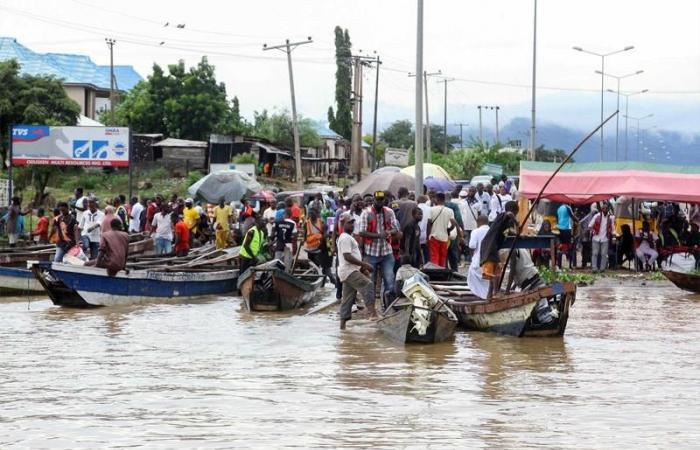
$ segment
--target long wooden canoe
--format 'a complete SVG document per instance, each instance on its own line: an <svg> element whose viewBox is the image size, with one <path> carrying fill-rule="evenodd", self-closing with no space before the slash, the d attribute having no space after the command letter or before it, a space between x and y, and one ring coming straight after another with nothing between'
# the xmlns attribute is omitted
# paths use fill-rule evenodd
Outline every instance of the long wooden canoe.
<svg viewBox="0 0 700 450"><path fill-rule="evenodd" d="M700 275L690 273L686 273L673 271L662 271L663 275L679 288L688 291L696 293L700 293Z"/></svg>
<svg viewBox="0 0 700 450"><path fill-rule="evenodd" d="M499 333L521 337L526 336L563 336L568 322L569 310L575 301L576 287L575 283L557 283L531 290L508 294L501 294L485 300L473 295L465 284L447 285L437 282L432 285L435 290L449 297L448 304L459 317L459 325L467 329ZM547 301L548 306L556 313L556 317L552 317L545 323L539 322L536 308L542 299Z"/></svg>

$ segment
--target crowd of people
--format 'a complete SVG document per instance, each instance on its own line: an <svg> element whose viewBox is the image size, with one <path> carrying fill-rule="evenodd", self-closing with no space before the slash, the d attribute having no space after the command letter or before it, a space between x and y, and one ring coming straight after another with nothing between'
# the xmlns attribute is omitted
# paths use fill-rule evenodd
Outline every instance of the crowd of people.
<svg viewBox="0 0 700 450"><path fill-rule="evenodd" d="M400 188L396 197L386 190L364 195L316 194L305 204L300 197L290 197L281 202L242 198L239 207L220 199L217 205L205 205L190 198L156 195L151 198L117 196L103 202L77 188L69 201L59 203L49 218L41 207L37 211L38 223L30 235L35 243L56 245L56 262L77 254L90 264L107 268L112 274L125 267L130 234L138 233L155 240L155 253L161 255L186 256L192 247L213 242L218 250L240 245L240 272L269 259L286 260L303 250L337 286L336 296L341 300L341 323L343 327L355 300L367 310L370 317L376 317L375 286L380 285L380 298L385 306L396 297L395 274L402 265L420 268L431 265L457 271L463 261L470 264L468 275L470 288L475 295L486 299L493 287L490 282L498 275L502 256L498 252L505 236L517 232L518 192L514 184L505 176L487 183L463 188L459 185L450 193L426 191L417 196L405 188ZM555 256L547 249L538 249L522 257L533 267L549 263L553 257L561 268L564 256L571 267L576 267L579 252L582 268L590 263L594 272L622 264L625 260L634 261L641 269L652 268L661 260L682 249L700 261L700 207L695 204L687 215L674 202L661 203L646 214L642 227L633 234L626 223L617 234L616 221L608 202L581 207L563 204L557 208L554 224L541 215L536 224L536 233L542 235L558 234ZM20 198L15 197L2 220L11 247L16 245L23 228L23 218L30 210L22 211Z"/></svg>
<svg viewBox="0 0 700 450"><path fill-rule="evenodd" d="M555 224L544 218L538 224L539 234L551 234L554 224L558 230L558 241L556 263L561 268L565 256L570 268L585 268L590 264L593 272L602 272L607 269L621 267L627 262L638 270L652 270L660 268L661 263L676 253L686 253L694 256L696 268L700 268L700 205L691 205L687 213L676 202L661 202L641 212L641 226L637 225L633 231L632 219L626 220L619 227L609 202L598 202L588 205L575 205L561 204L556 211ZM548 251L537 251L534 258L545 265L552 256ZM581 258L578 265L579 253Z"/></svg>

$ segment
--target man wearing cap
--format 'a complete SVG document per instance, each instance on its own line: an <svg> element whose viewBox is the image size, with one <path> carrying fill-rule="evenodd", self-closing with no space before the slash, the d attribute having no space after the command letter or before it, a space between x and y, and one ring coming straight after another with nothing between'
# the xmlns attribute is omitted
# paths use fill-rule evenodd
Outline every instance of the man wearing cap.
<svg viewBox="0 0 700 450"><path fill-rule="evenodd" d="M337 272L338 278L342 285L342 297L340 309L340 330L345 329L346 323L352 316L352 306L355 302L358 293L361 295L370 313L370 319L375 319L377 315L374 303L374 285L368 276L373 269L372 265L363 261L358 244L353 236L355 221L352 213L346 212L340 216L340 223L343 228L343 233L339 236L337 244L338 258L338 267Z"/></svg>
<svg viewBox="0 0 700 450"><path fill-rule="evenodd" d="M359 234L363 241L365 261L371 265L375 279L377 269L380 268L382 272L384 293L394 292L394 260L391 239L400 239L398 222L393 211L385 205L385 192L377 191L374 195L373 205L367 208L362 212L359 223ZM370 301L373 307L374 297Z"/></svg>

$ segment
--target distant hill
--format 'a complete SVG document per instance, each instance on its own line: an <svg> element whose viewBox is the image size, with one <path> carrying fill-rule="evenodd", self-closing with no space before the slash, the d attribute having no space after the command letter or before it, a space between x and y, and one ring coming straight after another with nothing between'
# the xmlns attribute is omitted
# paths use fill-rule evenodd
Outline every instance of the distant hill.
<svg viewBox="0 0 700 450"><path fill-rule="evenodd" d="M629 160L639 160L686 165L700 165L700 135L696 134L688 136L675 132L655 129L647 131L640 138L641 144L637 147L636 128L629 126L628 154ZM544 144L545 148L571 151L588 132L576 130L549 123L538 123L537 130L537 146ZM530 123L529 119L520 117L512 120L500 129L500 140L505 143L510 140L520 141L523 148L527 148L528 144ZM581 162L599 161L600 137L596 133L579 151L575 159ZM613 126L605 129L604 160L610 161L615 159L615 139ZM620 122L619 159L624 160L625 137L624 132L624 121ZM490 142L495 140L494 130L484 128L484 139ZM459 134L459 127L448 127L449 134ZM474 130L470 130L470 136L477 137L473 135ZM465 142L469 139L465 134ZM636 154L639 146L639 156Z"/></svg>

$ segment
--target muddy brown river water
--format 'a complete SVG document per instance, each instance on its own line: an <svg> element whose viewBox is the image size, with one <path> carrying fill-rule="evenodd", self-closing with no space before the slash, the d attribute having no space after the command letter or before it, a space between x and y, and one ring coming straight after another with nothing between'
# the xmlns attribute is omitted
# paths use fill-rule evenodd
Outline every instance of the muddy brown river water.
<svg viewBox="0 0 700 450"><path fill-rule="evenodd" d="M189 304L153 305L116 309L76 310L56 308L47 300L33 300L28 311L26 300L0 298L0 448L44 449L153 448L492 448L700 448L700 296L683 292L664 282L641 287L639 281L580 288L564 339L520 339L481 333L459 332L453 342L431 346L397 346L384 339L371 325L355 322L341 334L333 311L312 316L246 313L240 299L233 297Z"/></svg>

